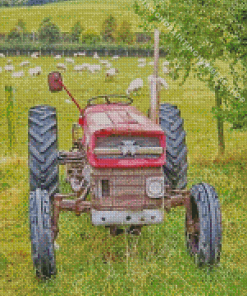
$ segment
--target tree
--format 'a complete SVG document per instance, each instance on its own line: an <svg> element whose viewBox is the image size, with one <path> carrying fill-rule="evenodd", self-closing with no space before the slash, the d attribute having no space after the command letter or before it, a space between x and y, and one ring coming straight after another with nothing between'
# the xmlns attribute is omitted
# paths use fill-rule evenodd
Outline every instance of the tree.
<svg viewBox="0 0 247 296"><path fill-rule="evenodd" d="M72 42L79 42L80 37L83 30L83 28L79 20L78 23L77 21L73 27L72 26L71 33L71 38Z"/></svg>
<svg viewBox="0 0 247 296"><path fill-rule="evenodd" d="M17 40L22 41L24 40L24 36L27 32L26 30L26 26L25 22L21 19L18 19L18 21L16 25L9 33L7 38L9 39L7 40Z"/></svg>
<svg viewBox="0 0 247 296"><path fill-rule="evenodd" d="M174 67L171 75L176 79L182 76L183 84L191 73L206 83L210 90L214 92L215 96L215 107L212 109L217 119L219 154L223 154L225 149L223 121L234 122L235 127L242 127L247 124L239 114L239 110L247 110L247 99L243 81L246 76L246 65L241 61L237 63L237 56L233 49L233 45L239 46L239 39L232 27L237 27L241 24L236 25L236 16L230 8L231 1L208 0L204 1L183 0L171 1L152 0L148 2L144 0L140 0L135 3L135 11L143 20L143 27L149 29L152 27L158 27L165 33L160 41L161 45L167 46L169 50L168 60L170 60L170 65ZM229 64L231 69L227 75L221 73L217 63L221 61ZM242 74L239 73L239 68L241 68ZM180 67L175 67L178 63Z"/></svg>
<svg viewBox="0 0 247 296"><path fill-rule="evenodd" d="M51 18L49 17L45 17L47 18L44 18L39 27L38 31L39 35L39 39L44 42L51 43L57 42L59 40L60 36L60 30L58 26L51 22Z"/></svg>
<svg viewBox="0 0 247 296"><path fill-rule="evenodd" d="M120 27L117 33L118 37L118 40L124 43L128 43L128 44L132 43L133 39L133 33L131 29L131 25L128 21L124 20L120 26Z"/></svg>
<svg viewBox="0 0 247 296"><path fill-rule="evenodd" d="M91 28L90 28L86 30L82 36L82 43L88 44L92 45L90 44L95 44L101 41L101 38L95 30Z"/></svg>
<svg viewBox="0 0 247 296"><path fill-rule="evenodd" d="M109 42L114 42L115 40L115 34L117 26L117 23L115 18L111 15L103 22L102 27L102 29L101 34L104 41Z"/></svg>

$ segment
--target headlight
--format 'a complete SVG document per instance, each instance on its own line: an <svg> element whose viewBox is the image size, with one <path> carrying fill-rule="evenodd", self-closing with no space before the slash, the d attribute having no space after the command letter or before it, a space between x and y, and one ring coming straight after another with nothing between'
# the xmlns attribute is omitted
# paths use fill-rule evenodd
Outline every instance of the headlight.
<svg viewBox="0 0 247 296"><path fill-rule="evenodd" d="M146 183L146 187L147 195L151 198L159 198L163 196L164 196L164 177L150 177L152 178L147 178Z"/></svg>

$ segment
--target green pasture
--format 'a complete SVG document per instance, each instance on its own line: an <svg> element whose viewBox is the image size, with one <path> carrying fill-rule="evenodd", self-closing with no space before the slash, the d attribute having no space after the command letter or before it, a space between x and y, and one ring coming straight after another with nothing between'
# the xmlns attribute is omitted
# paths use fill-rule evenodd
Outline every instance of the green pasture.
<svg viewBox="0 0 247 296"><path fill-rule="evenodd" d="M52 21L59 26L62 32L68 32L77 21L81 21L81 23L86 30L91 29L99 33L101 29L101 26L106 17L112 14L117 20L118 25L124 20L128 20L132 25L132 29L136 32L141 30L137 27L140 23L137 16L136 16L131 8L134 1L132 0L122 1L120 6L118 1L110 0L96 0L92 1L88 0L79 0L77 1L67 1L56 3L47 4L42 6L13 7L1 8L0 11L0 32L8 33L17 23L18 19L22 19L26 24L27 31L32 32L37 30L42 20L46 17L52 17Z"/></svg>
<svg viewBox="0 0 247 296"><path fill-rule="evenodd" d="M35 279L31 258L31 248L29 238L28 207L28 175L27 154L28 144L27 131L28 110L32 105L47 104L57 107L59 132L59 149L68 150L71 146L71 125L78 119L78 111L64 91L56 94L48 92L47 77L49 72L56 70L56 63L64 62L64 58L58 61L51 57L43 57L32 60L27 57L11 57L16 72L21 70L20 63L25 60L31 61L31 67L42 66L42 75L35 77L29 77L28 68L24 68L25 75L21 78L12 78L10 73L0 72L0 146L0 295L153 295L247 295L247 269L246 265L247 223L246 186L247 182L246 153L247 138L244 132L230 131L230 126L225 123L226 151L225 157L217 158L217 144L216 121L211 112L214 102L214 94L201 82L191 76L182 88L168 76L169 90L161 90L160 97L162 102L168 102L178 106L184 119L189 155L188 188L197 183L203 181L212 184L219 194L222 212L223 226L223 247L220 265L212 270L196 267L186 251L184 237L184 209L178 207L166 216L164 223L160 225L144 227L141 236L135 237L124 235L112 238L106 228L91 226L90 217L86 215L77 218L73 213L62 213L59 225L60 231L57 242L61 248L56 252L58 273L55 279L45 282ZM83 107L90 97L101 94L123 94L132 80L139 77L144 79L144 87L137 95L133 95L135 106L146 114L149 107L149 90L147 78L153 71L152 65L141 68L137 67L137 58L121 58L112 62L113 66L119 69L119 74L111 81L105 81L104 71L93 74L87 72L77 73L73 72L74 65L67 65L68 69L62 74L64 82ZM12 154L7 150L8 144L6 121L6 106L4 90L5 85L14 86L15 124L16 142ZM89 63L97 65L98 61L88 57L75 58L75 64ZM69 191L68 185L64 183L64 173L61 169L61 191ZM8 58L0 59L0 67L4 67Z"/></svg>

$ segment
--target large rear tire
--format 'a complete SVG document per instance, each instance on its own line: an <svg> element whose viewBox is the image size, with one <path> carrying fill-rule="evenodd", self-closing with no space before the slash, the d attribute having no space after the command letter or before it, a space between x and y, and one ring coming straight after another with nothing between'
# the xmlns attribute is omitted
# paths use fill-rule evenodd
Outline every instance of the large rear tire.
<svg viewBox="0 0 247 296"><path fill-rule="evenodd" d="M31 240L32 254L33 264L36 271L36 275L41 278L50 278L51 276L56 274L56 270L55 255L54 246L51 227L50 202L50 198L45 190L38 189L30 192L29 203L29 212L30 224Z"/></svg>
<svg viewBox="0 0 247 296"><path fill-rule="evenodd" d="M213 187L205 183L201 183L193 186L191 189L190 204L191 208L191 212L187 211L186 215L185 232L187 248L191 256L194 257L196 264L199 266L216 264L220 261L221 243L222 236L221 219L221 214L218 196L217 195ZM188 222L192 220L192 225Z"/></svg>
<svg viewBox="0 0 247 296"><path fill-rule="evenodd" d="M28 127L29 145L29 175L30 191L34 191L38 188L46 190L52 202L54 194L58 192L59 181L59 177L57 133L57 129L56 108L49 106L35 106L29 110L29 123Z"/></svg>
<svg viewBox="0 0 247 296"><path fill-rule="evenodd" d="M184 189L187 184L187 167L188 169L187 160L187 148L185 140L186 134L183 127L183 121L180 116L180 112L177 107L166 103L167 104L161 104L160 107L159 117L160 125L166 136L166 164L162 167L164 168L165 182L173 189Z"/></svg>

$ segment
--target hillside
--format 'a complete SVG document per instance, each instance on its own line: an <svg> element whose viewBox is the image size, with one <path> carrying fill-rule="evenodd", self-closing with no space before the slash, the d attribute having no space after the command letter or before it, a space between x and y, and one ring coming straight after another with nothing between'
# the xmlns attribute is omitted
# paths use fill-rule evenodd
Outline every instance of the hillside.
<svg viewBox="0 0 247 296"><path fill-rule="evenodd" d="M26 24L27 30L31 32L37 30L41 21L42 21L44 17L52 16L52 21L58 25L62 31L69 31L76 21L81 21L85 29L92 28L99 33L103 20L110 14L116 17L120 24L124 19L131 22L133 31L139 32L140 30L137 25L141 23L137 15L134 14L132 7L134 0L127 0L122 2L111 0L79 0L77 1L70 1L55 3L51 3L41 6L11 7L1 8L0 21L0 32L5 33L9 32L17 23L18 19L22 19Z"/></svg>

